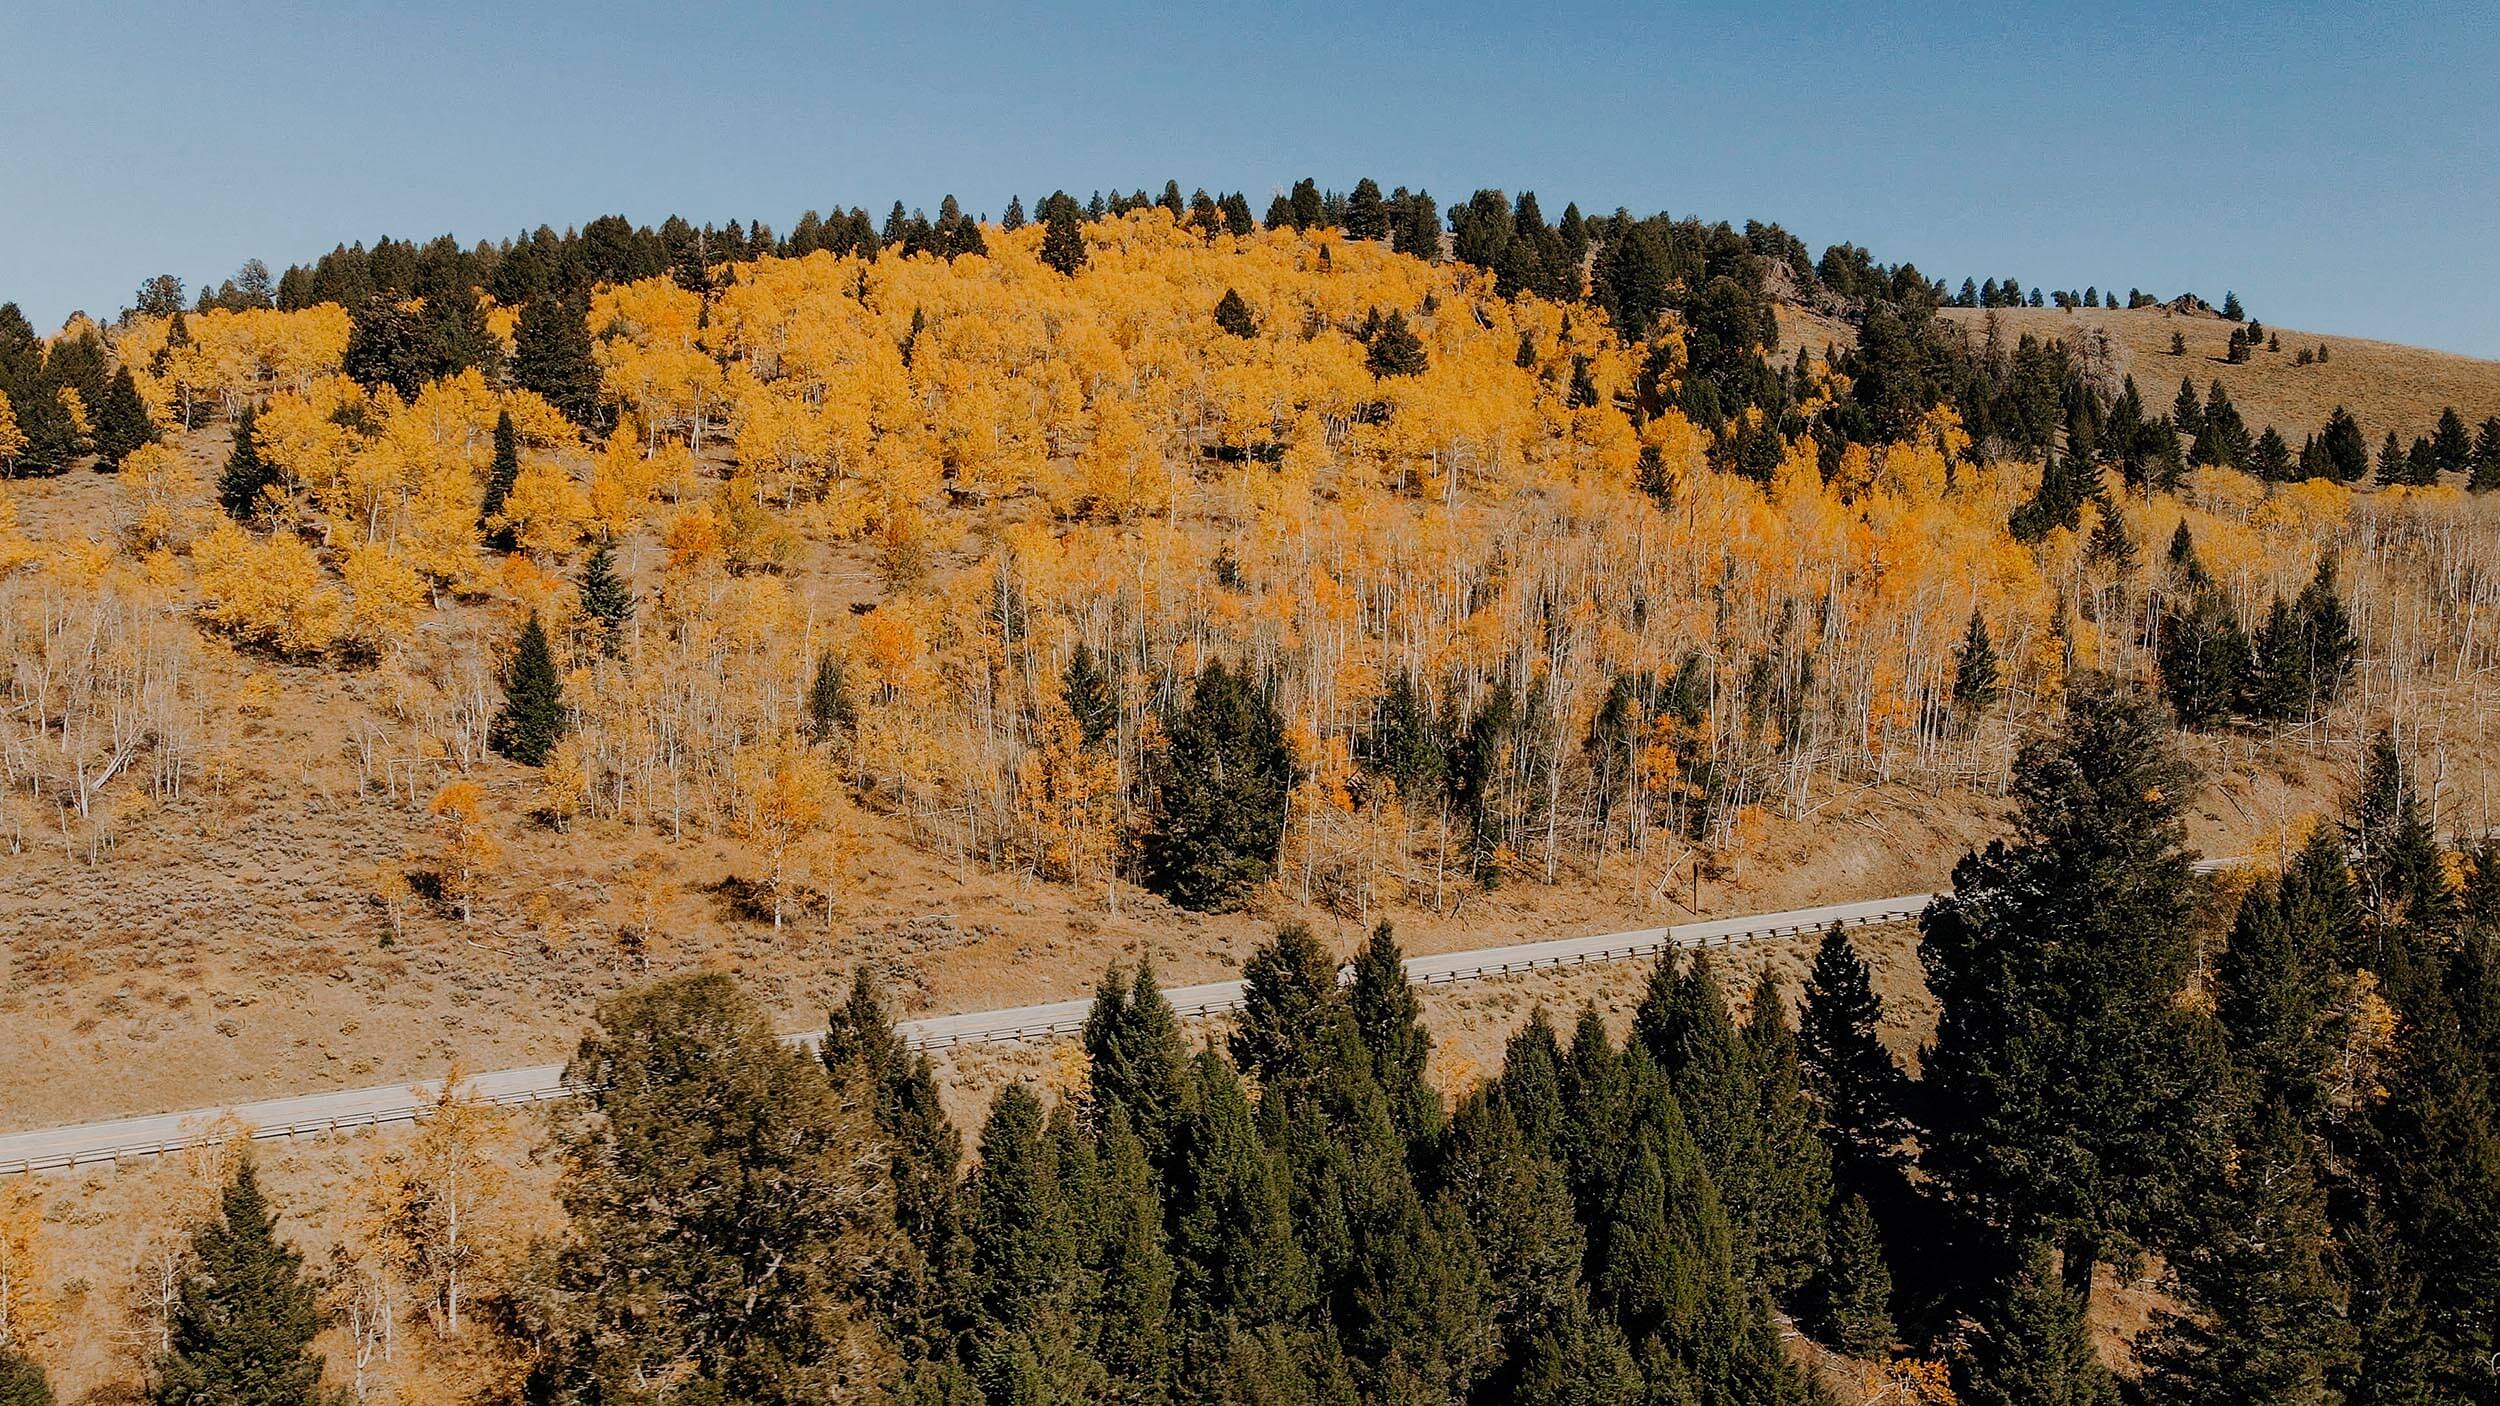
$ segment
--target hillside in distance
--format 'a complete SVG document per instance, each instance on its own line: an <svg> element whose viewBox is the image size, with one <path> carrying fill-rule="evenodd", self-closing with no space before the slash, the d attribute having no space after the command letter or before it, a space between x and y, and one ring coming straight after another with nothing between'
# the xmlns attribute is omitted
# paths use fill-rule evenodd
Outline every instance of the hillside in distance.
<svg viewBox="0 0 2500 1406"><path fill-rule="evenodd" d="M158 308L10 352L23 474L37 467L47 394L88 422L70 457L6 490L12 881L1 894L24 1073L10 1122L94 1116L300 1087L413 1075L455 1055L499 1064L551 1056L601 990L688 962L737 964L793 1019L824 1003L840 968L875 963L921 1009L1074 995L1112 954L1144 951L1189 976L1229 970L1261 917L1300 912L1350 936L1391 915L1420 947L1927 888L1991 821L2014 744L2055 713L2076 670L2157 678L2164 615L2203 602L2253 631L2328 565L2360 646L2355 680L2264 718L2212 717L2214 849L2260 847L2327 805L2349 766L2326 749L2401 710L2479 798L2493 519L2468 467L2421 487L2267 482L2186 456L2242 438L2175 436L2153 404L2119 411L2115 370L2061 341L1974 352L1918 280L1851 306L1925 317L1914 377L1845 344L1800 366L1771 335L1800 258L1774 238L1674 220L1543 221L1529 200L1461 206L1446 242L1411 202L1369 216L1153 204L1034 224L803 222L791 237L594 226L483 255L437 244L338 253L280 280L285 307ZM510 745L514 661L535 617L561 694L543 751ZM1270 729L1254 794L1199 790L1226 733ZM1197 676L1215 664L1258 681L1248 712L1190 720ZM121 370L156 442L106 444ZM2198 576L2164 555L2185 529Z"/></svg>
<svg viewBox="0 0 2500 1406"><path fill-rule="evenodd" d="M2500 856L2486 843L2500 581L2500 420L2486 366L2325 338L2248 351L2248 323L2160 309L1960 308L1918 270L1694 219L1544 216L1533 201L1304 186L1256 220L1239 196L1047 200L1034 218L806 216L790 231L601 221L488 246L380 241L201 294L152 280L128 314L43 336L0 309L0 826L0 1129L579 1057L584 1103L541 1120L443 1098L417 1126L272 1153L267 1188L322 1266L317 1314L265 1330L397 1400L624 1399L665 1378L728 1400L1148 1400L1920 1400L2056 1372L2070 1401L2212 1370L2195 1337L2244 1279L2303 1309L2279 1356L2317 1382L2369 1376L2325 1240L2378 1233L2402 1326L2370 1340L2463 1382L2489 1275L2422 1206L2478 1205ZM37 1288L39 1351L71 1400L152 1392L203 1255L269 1235L230 1147L0 1187L0 1271ZM1406 953L1944 887L1962 890L1922 925L1421 997L1397 975ZM1097 994L1082 1040L915 1064L888 1020ZM1252 969L1240 1020L1182 1032L1141 964L1167 986ZM2355 1155L2330 1224L2311 1145ZM825 1058L792 1059L774 1032L830 1027ZM2244 1251L2288 1221L2300 1255Z"/></svg>

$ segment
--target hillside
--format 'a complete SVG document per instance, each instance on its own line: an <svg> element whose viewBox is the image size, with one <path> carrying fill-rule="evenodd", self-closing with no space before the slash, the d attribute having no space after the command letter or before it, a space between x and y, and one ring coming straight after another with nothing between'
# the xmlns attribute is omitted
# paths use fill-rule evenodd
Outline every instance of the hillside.
<svg viewBox="0 0 2500 1406"><path fill-rule="evenodd" d="M2097 352L2106 337L2108 376L2134 376L2147 399L2166 405L2181 378L2193 379L2202 393L2218 380L2254 432L2272 426L2295 445L2320 428L2338 405L2358 418L2373 448L2390 429L2406 440L2430 432L2444 410L2453 407L2472 425L2500 412L2500 363L2428 349L2265 325L2282 349L2254 351L2245 363L2225 360L2231 323L2211 314L2183 313L2163 305L2134 310L2086 308L1941 309L1938 316L1981 343L1993 318L2007 347L2023 335L2067 339ZM1855 331L1847 322L1791 304L1778 308L1782 356L1855 346ZM2297 364L2298 351L2323 347L2329 354L2324 362ZM2174 332L2188 343L2184 356L2170 352Z"/></svg>
<svg viewBox="0 0 2500 1406"><path fill-rule="evenodd" d="M2304 478L2252 442L2269 417L2493 408L2482 364L2333 341L2327 367L2213 366L2228 392L2167 418L2167 333L2211 318L2008 312L1992 348L1913 271L1666 215L1589 220L1481 191L1444 224L1428 196L1302 185L1257 222L1240 196L1044 202L1037 220L806 215L791 232L598 221L488 246L380 241L202 296L152 283L128 315L43 336L0 307L0 822L0 1128L572 1057L580 1098L542 1121L445 1097L412 1128L272 1152L265 1187L217 1152L0 1186L0 1373L38 1357L81 1402L125 1401L190 1372L326 1371L366 1400L1100 1401L1818 1400L1809 1367L1864 1401L2018 1399L2205 1374L2243 1284L2311 1315L2269 1344L2316 1385L2411 1351L2446 1385L2470 1370L2491 1271L2441 1207L2486 1209L2500 850L2468 842L2500 774L2500 427L2392 475ZM1418 992L1400 955L1950 885L1920 926ZM893 1017L1093 994L1082 1040L909 1059ZM2333 1280L2361 1235L2405 1281L2405 1331L2327 1342L2357 1296ZM1239 1018L1184 1032L1137 962L1168 984L1244 972ZM252 1283L241 1329L183 1303ZM829 1021L821 1058L774 1038Z"/></svg>
<svg viewBox="0 0 2500 1406"><path fill-rule="evenodd" d="M806 1020L854 963L875 964L917 1012L1075 995L1111 957L1149 953L1180 979L1229 971L1272 919L1300 914L1350 941L1384 916L1418 949L1925 888L1987 827L2014 743L2055 711L2071 668L2147 674L2164 584L2087 558L2085 521L2026 545L2005 527L2039 477L2019 456L1968 465L1947 421L1919 442L1849 446L1826 480L1807 432L1761 471L1722 457L1762 412L1708 428L1673 406L1718 365L1690 366L1681 313L1629 346L1596 309L1497 293L1483 271L1316 229L1208 236L1152 207L1085 225L1088 262L1071 278L1041 262L1042 228L989 229L984 253L766 256L718 265L701 294L666 276L601 285L577 307L611 433L586 436L534 392L465 374L370 387L338 374L355 329L337 307L136 317L105 338L163 429L115 474L74 470L10 485L0 559L18 729L5 753L15 874L0 894L17 1079L0 1113L13 1127L558 1054L601 992L673 968L732 966L787 1020ZM2363 649L2353 696L2304 728L2200 739L2218 774L2198 836L2215 853L2256 848L2337 794L2342 743L2393 713L2453 762L2460 801L2480 804L2494 547L2487 504L2449 490L2274 492L2228 471L2202 471L2179 493L2124 501L2125 529L2146 562L2184 521L2231 605L2252 621L2334 556ZM1273 673L1295 772L1273 876L1218 912L1192 913L1140 889L1171 729L1197 669L1224 659ZM541 768L492 747L513 642L533 611L551 627L572 733ZM1999 700L1975 718L1953 703L1956 653L1975 608L2004 662ZM269 483L239 529L214 499L245 405ZM579 584L599 540L636 602L607 648ZM1380 761L1399 688L1419 697L1429 765L1404 773ZM505 513L485 524L498 416L520 425ZM1101 735L1072 729L1078 647L1100 670ZM1415 372L1379 363L1382 308L1413 329ZM485 298L481 328L511 350L521 318ZM1462 783L1440 761L1479 749L1484 773ZM1249 336L1217 324L1226 294L1242 300Z"/></svg>
<svg viewBox="0 0 2500 1406"><path fill-rule="evenodd" d="M2008 338L2026 333L2057 337L2074 328L2095 343L2106 333L2114 374L2135 376L2149 397L2189 376L2202 387L2218 379L2255 430L2272 425L2295 444L2325 422L2333 407L2343 405L2361 422L2373 444L2389 429L2407 440L2430 431L2444 409L2454 406L2472 425L2500 412L2500 363L2386 342L2318 334L2265 324L2282 349L2253 352L2249 361L2234 366L2225 360L2229 322L2155 308L2137 310L2023 309L1999 311ZM1987 311L1948 308L1942 316L1983 336ZM2295 355L2303 347L2325 347L2330 354L2324 363L2298 366ZM2174 331L2187 340L2185 356L2169 352Z"/></svg>

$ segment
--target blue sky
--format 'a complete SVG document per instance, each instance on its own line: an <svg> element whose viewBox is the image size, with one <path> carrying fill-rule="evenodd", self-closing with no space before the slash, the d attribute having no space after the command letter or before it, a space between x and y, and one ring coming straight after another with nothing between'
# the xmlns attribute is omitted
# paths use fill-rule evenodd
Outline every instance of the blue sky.
<svg viewBox="0 0 2500 1406"><path fill-rule="evenodd" d="M1342 189L1362 175L1431 189L1446 205L1478 186L1536 190L1544 204L1780 220L1815 249L1846 239L1939 276L2239 295L2268 324L2500 353L2500 25L2487 5L2308 4L1892 6L1779 4L1095 5L276 4L185 2L16 5L0 55L0 292L47 328L73 308L116 311L151 272L213 282L253 255L279 268L348 239L454 233L466 240L621 211L639 220L761 218L784 230L803 208L961 200L995 214L1012 192L1197 184L1265 194L1305 174Z"/></svg>

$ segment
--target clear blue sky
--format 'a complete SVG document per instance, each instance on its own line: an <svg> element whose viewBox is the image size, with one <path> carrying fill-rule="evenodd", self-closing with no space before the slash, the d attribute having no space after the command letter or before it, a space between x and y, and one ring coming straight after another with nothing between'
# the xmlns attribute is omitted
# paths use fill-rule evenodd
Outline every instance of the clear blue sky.
<svg viewBox="0 0 2500 1406"><path fill-rule="evenodd" d="M257 255L278 269L348 239L454 233L465 241L619 210L638 220L759 218L785 230L803 208L961 200L995 214L1012 192L1202 185L1265 194L1306 173L1337 189L1366 174L1455 200L1477 186L1536 189L1545 204L1780 220L1815 249L1845 238L1951 279L2013 273L2029 284L2236 292L2269 324L2500 353L2500 23L2485 4L1999 5L1611 4L950 5L202 3L19 3L0 51L0 292L47 329L73 308L114 312L149 273L174 271L193 289Z"/></svg>

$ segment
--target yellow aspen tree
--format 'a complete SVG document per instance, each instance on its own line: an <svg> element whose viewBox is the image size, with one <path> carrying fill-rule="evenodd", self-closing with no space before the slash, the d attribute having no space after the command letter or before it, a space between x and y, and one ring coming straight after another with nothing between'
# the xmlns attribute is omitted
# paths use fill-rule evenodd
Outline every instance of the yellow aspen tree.
<svg viewBox="0 0 2500 1406"><path fill-rule="evenodd" d="M437 853L437 878L444 899L456 907L463 924L472 920L475 903L488 879L502 862L502 851L483 819L483 793L476 783L458 779L442 787L428 804L428 813L441 820L441 845Z"/></svg>
<svg viewBox="0 0 2500 1406"><path fill-rule="evenodd" d="M1039 745L1026 753L1018 779L1033 840L1036 866L1045 876L1082 884L1101 872L1115 885L1110 896L1116 908L1116 878L1113 869L1121 816L1117 759L1103 745L1087 746L1080 724L1057 694L1050 695L1039 725Z"/></svg>
<svg viewBox="0 0 2500 1406"><path fill-rule="evenodd" d="M220 521L192 550L201 596L200 616L207 624L247 646L285 655L311 655L328 647L338 632L343 611L337 590L327 583L313 550L291 534L279 533L260 540L233 522Z"/></svg>
<svg viewBox="0 0 2500 1406"><path fill-rule="evenodd" d="M733 760L733 777L738 797L734 820L739 834L758 849L764 864L775 932L781 931L790 878L789 863L793 850L823 821L834 783L819 755L792 739L785 737L740 749Z"/></svg>
<svg viewBox="0 0 2500 1406"><path fill-rule="evenodd" d="M363 648L379 656L404 643L429 602L430 593L422 575L388 543L366 542L352 545L339 557L340 575L350 594L343 634Z"/></svg>
<svg viewBox="0 0 2500 1406"><path fill-rule="evenodd" d="M523 550L544 556L564 553L579 543L593 514L591 498L560 465L540 459L523 465L496 520L498 525L509 527Z"/></svg>
<svg viewBox="0 0 2500 1406"><path fill-rule="evenodd" d="M0 392L0 467L13 467L17 458L24 451L27 441L5 392Z"/></svg>
<svg viewBox="0 0 2500 1406"><path fill-rule="evenodd" d="M459 1338L476 1281L496 1252L496 1212L509 1175L494 1153L504 1134L505 1114L476 1094L456 1064L421 1104L413 1136L404 1147L386 1153L368 1181L366 1200L377 1244L399 1274L423 1293L436 1333L447 1338Z"/></svg>

